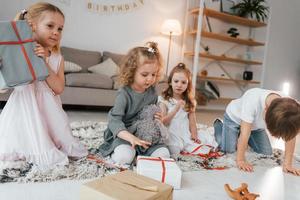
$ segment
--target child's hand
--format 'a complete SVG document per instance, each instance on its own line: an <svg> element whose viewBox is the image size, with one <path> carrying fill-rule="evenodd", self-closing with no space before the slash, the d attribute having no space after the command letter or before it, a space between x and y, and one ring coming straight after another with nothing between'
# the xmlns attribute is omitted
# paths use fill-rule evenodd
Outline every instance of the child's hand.
<svg viewBox="0 0 300 200"><path fill-rule="evenodd" d="M196 134L191 133L191 139L196 143L201 144L201 140L199 138L198 140L198 135Z"/></svg>
<svg viewBox="0 0 300 200"><path fill-rule="evenodd" d="M193 138L192 136L192 140L196 143L201 144L201 140L196 137L197 138Z"/></svg>
<svg viewBox="0 0 300 200"><path fill-rule="evenodd" d="M300 169L297 169L293 167L291 166L293 165L287 164L284 163L282 167L283 171L286 173L290 173L297 176L300 176Z"/></svg>
<svg viewBox="0 0 300 200"><path fill-rule="evenodd" d="M177 108L178 106L178 110L180 108L184 108L185 104L185 101L183 100L178 100L176 106Z"/></svg>
<svg viewBox="0 0 300 200"><path fill-rule="evenodd" d="M162 122L162 113L160 112L156 112L154 115L154 119L158 120L158 121Z"/></svg>
<svg viewBox="0 0 300 200"><path fill-rule="evenodd" d="M27 18L26 20L28 24L31 28L34 33L35 29L33 25L32 20L31 20Z"/></svg>
<svg viewBox="0 0 300 200"><path fill-rule="evenodd" d="M135 148L136 145L141 146L146 149L149 148L150 144L151 146L151 143L140 139L134 136L133 136L131 141L129 142L132 144L132 148Z"/></svg>
<svg viewBox="0 0 300 200"><path fill-rule="evenodd" d="M34 53L38 56L44 59L45 60L48 55L48 51L46 51L46 50L43 46L38 43L37 42L35 49L34 48Z"/></svg>
<svg viewBox="0 0 300 200"><path fill-rule="evenodd" d="M185 101L183 100L177 100L176 106L175 109L176 113L177 112L181 109L179 108L184 108L185 104Z"/></svg>
<svg viewBox="0 0 300 200"><path fill-rule="evenodd" d="M236 162L238 168L243 171L249 172L253 172L253 166L249 163L245 161L241 160L239 161L238 159Z"/></svg>

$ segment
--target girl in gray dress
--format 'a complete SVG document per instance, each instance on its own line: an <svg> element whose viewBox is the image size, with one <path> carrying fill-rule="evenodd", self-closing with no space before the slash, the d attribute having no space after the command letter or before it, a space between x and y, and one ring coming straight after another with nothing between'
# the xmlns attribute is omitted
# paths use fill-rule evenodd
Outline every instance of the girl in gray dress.
<svg viewBox="0 0 300 200"><path fill-rule="evenodd" d="M162 63L162 59L156 44L157 43L149 42L143 47L136 47L130 50L124 60L120 70L119 82L122 86L119 90L113 107L108 114L108 127L104 133L104 143L98 148L103 157L110 155L113 161L119 164L131 164L136 154L157 157L170 157L170 153L165 144L152 145L148 142L137 138L134 133L129 132L128 128L137 120L138 114L143 108L145 106L151 104L156 104L158 97L156 93L154 85L159 81L163 66ZM157 120L161 120L161 113L156 113L155 117Z"/></svg>

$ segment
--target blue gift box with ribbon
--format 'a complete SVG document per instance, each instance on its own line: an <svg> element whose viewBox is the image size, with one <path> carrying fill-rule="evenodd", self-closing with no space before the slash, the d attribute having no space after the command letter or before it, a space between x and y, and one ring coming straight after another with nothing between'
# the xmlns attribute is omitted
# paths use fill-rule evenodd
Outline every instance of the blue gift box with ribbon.
<svg viewBox="0 0 300 200"><path fill-rule="evenodd" d="M35 55L34 51L35 45L34 41L32 37L32 32L31 28L25 20L18 21L4 21L0 22L0 88L2 89L7 88L11 88L16 86L30 83L35 80L45 80L49 73L45 61L41 58Z"/></svg>

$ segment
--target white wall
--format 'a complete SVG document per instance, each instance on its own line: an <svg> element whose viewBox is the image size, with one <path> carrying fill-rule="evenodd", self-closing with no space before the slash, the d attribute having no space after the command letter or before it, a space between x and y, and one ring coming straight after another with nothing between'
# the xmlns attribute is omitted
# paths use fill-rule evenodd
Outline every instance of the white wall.
<svg viewBox="0 0 300 200"><path fill-rule="evenodd" d="M89 50L106 51L110 51L118 53L125 53L132 47L142 45L149 40L158 42L161 51L166 62L167 59L168 43L168 36L160 35L160 27L164 20L168 18L175 18L181 21L183 26L185 6L186 1L180 0L144 0L144 5L136 9L126 13L103 14L90 12L87 8L87 0L50 0L46 2L52 3L61 8L65 15L66 19L62 42L62 45ZM27 7L37 1L31 0L0 0L0 20L9 20L13 19L16 13ZM182 37L175 36L173 40L170 57L170 66L173 66L180 61ZM135 0L93 0L99 4L106 4L110 3L119 4L131 2Z"/></svg>
<svg viewBox="0 0 300 200"><path fill-rule="evenodd" d="M282 83L286 81L290 82L291 86L290 91L290 95L296 98L300 99L300 29L300 22L299 24L300 14L299 10L300 8L300 1L298 0L281 1L275 0L269 0L269 4L271 7L271 13L269 23L269 31L267 47L267 54L266 52L263 80L263 87L269 89L282 90Z"/></svg>

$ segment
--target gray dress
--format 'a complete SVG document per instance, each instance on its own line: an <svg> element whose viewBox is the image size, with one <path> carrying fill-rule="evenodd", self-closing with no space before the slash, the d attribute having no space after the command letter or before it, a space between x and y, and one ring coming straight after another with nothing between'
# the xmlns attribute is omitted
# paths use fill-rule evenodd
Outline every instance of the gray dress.
<svg viewBox="0 0 300 200"><path fill-rule="evenodd" d="M129 86L125 86L120 88L116 97L114 107L109 111L108 116L108 127L104 133L104 143L99 146L99 151L103 156L107 156L111 154L118 145L125 144L131 145L129 142L118 137L117 136L118 133L123 130L128 130L129 127L137 120L138 114L143 108L145 106L151 104L156 104L158 97L155 90L153 86L149 88L143 93L138 93L133 90ZM149 156L157 149L161 147L166 147L166 144L156 144L158 145L153 145L146 149L140 146L136 146L136 150L138 155L144 155Z"/></svg>

